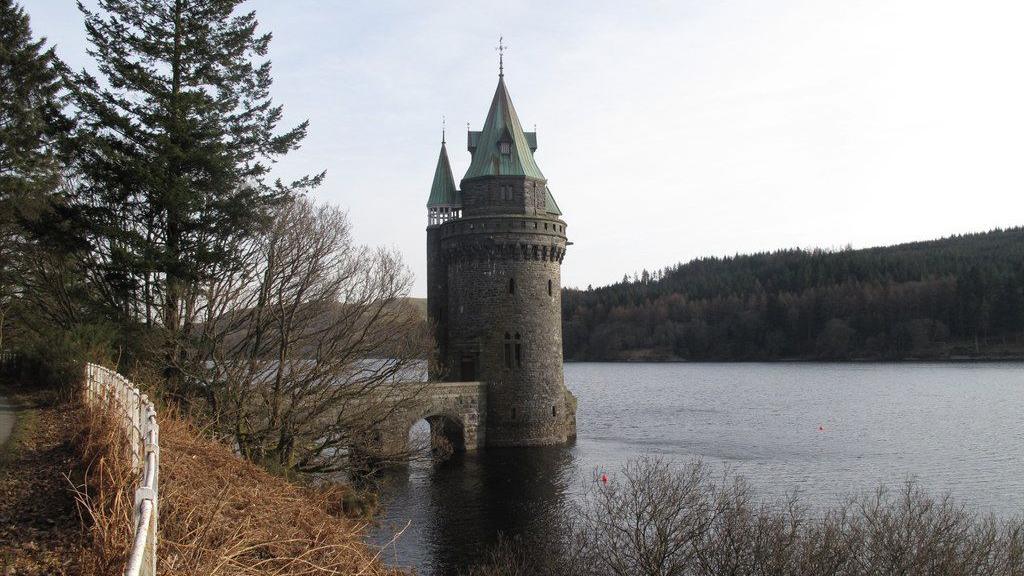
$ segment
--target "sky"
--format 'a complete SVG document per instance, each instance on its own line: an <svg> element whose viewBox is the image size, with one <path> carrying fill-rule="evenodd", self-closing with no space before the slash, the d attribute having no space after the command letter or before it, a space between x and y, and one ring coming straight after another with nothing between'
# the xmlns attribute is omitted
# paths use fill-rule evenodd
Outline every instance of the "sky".
<svg viewBox="0 0 1024 576"><path fill-rule="evenodd" d="M480 129L497 84L497 38L505 38L505 79L524 129L538 131L537 161L564 214L571 246L563 264L563 286L606 285L643 269L653 270L695 258L799 247L869 247L1024 224L1024 33L1024 1L869 0L535 1L508 2L251 0L242 6L256 11L263 30L272 32L273 95L285 110L283 127L310 120L310 132L302 147L275 166L275 174L286 179L327 170L327 181L313 196L348 210L358 242L397 249L415 276L414 296L425 296L425 207L440 144L442 117L447 118L449 151L457 181L469 165L464 128ZM91 69L81 17L72 0L22 0L37 35L46 36L66 63Z"/></svg>

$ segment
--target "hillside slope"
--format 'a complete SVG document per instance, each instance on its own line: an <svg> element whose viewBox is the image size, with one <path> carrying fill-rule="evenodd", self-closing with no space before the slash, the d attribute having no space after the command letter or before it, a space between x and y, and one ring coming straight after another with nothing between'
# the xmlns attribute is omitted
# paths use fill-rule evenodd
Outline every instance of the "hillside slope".
<svg viewBox="0 0 1024 576"><path fill-rule="evenodd" d="M699 360L1024 358L1024 227L879 248L833 251L796 249L724 258L703 258L598 289L563 290L564 347L566 360Z"/></svg>

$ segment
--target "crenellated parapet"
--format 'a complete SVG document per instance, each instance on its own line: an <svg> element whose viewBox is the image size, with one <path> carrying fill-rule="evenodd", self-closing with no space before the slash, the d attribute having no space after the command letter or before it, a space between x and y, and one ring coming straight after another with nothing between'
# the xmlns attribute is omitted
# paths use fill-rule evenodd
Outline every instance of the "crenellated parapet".
<svg viewBox="0 0 1024 576"><path fill-rule="evenodd" d="M488 261L541 261L561 264L565 255L565 245L527 243L512 241L505 242L486 239L477 240L466 240L447 244L442 246L442 253L447 260L452 263L467 261L483 262Z"/></svg>
<svg viewBox="0 0 1024 576"><path fill-rule="evenodd" d="M551 217L528 216L503 214L494 216L478 217L462 217L446 223L442 228L442 234L444 238L465 234L494 234L507 233L541 235L566 239L566 225L564 221Z"/></svg>

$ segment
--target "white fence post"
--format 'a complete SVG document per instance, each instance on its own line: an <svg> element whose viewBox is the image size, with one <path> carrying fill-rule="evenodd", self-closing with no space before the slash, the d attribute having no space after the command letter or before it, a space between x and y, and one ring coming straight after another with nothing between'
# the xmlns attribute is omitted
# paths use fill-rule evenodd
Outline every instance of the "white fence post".
<svg viewBox="0 0 1024 576"><path fill-rule="evenodd" d="M120 374L93 364L87 364L85 368L85 384L83 393L86 404L92 407L113 411L115 419L125 430L128 436L133 469L139 471L139 482L136 488L133 518L135 523L133 541L129 559L124 571L124 576L155 576L157 572L157 547L159 486L159 429L155 407L146 395Z"/></svg>

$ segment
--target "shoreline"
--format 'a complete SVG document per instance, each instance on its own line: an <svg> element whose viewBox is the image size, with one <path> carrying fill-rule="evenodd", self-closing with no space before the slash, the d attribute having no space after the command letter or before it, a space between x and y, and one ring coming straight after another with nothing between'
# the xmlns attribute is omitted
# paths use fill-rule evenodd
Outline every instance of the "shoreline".
<svg viewBox="0 0 1024 576"><path fill-rule="evenodd" d="M615 360L603 359L596 360L588 359L563 359L563 364L594 363L621 364L641 364L645 363L656 364L977 364L1000 363L1019 363L1024 364L1024 356L1007 357L917 358L885 359L861 358L841 360L827 359L788 358L780 359L751 359L747 360L731 359L709 359L695 360L668 358L619 359Z"/></svg>

